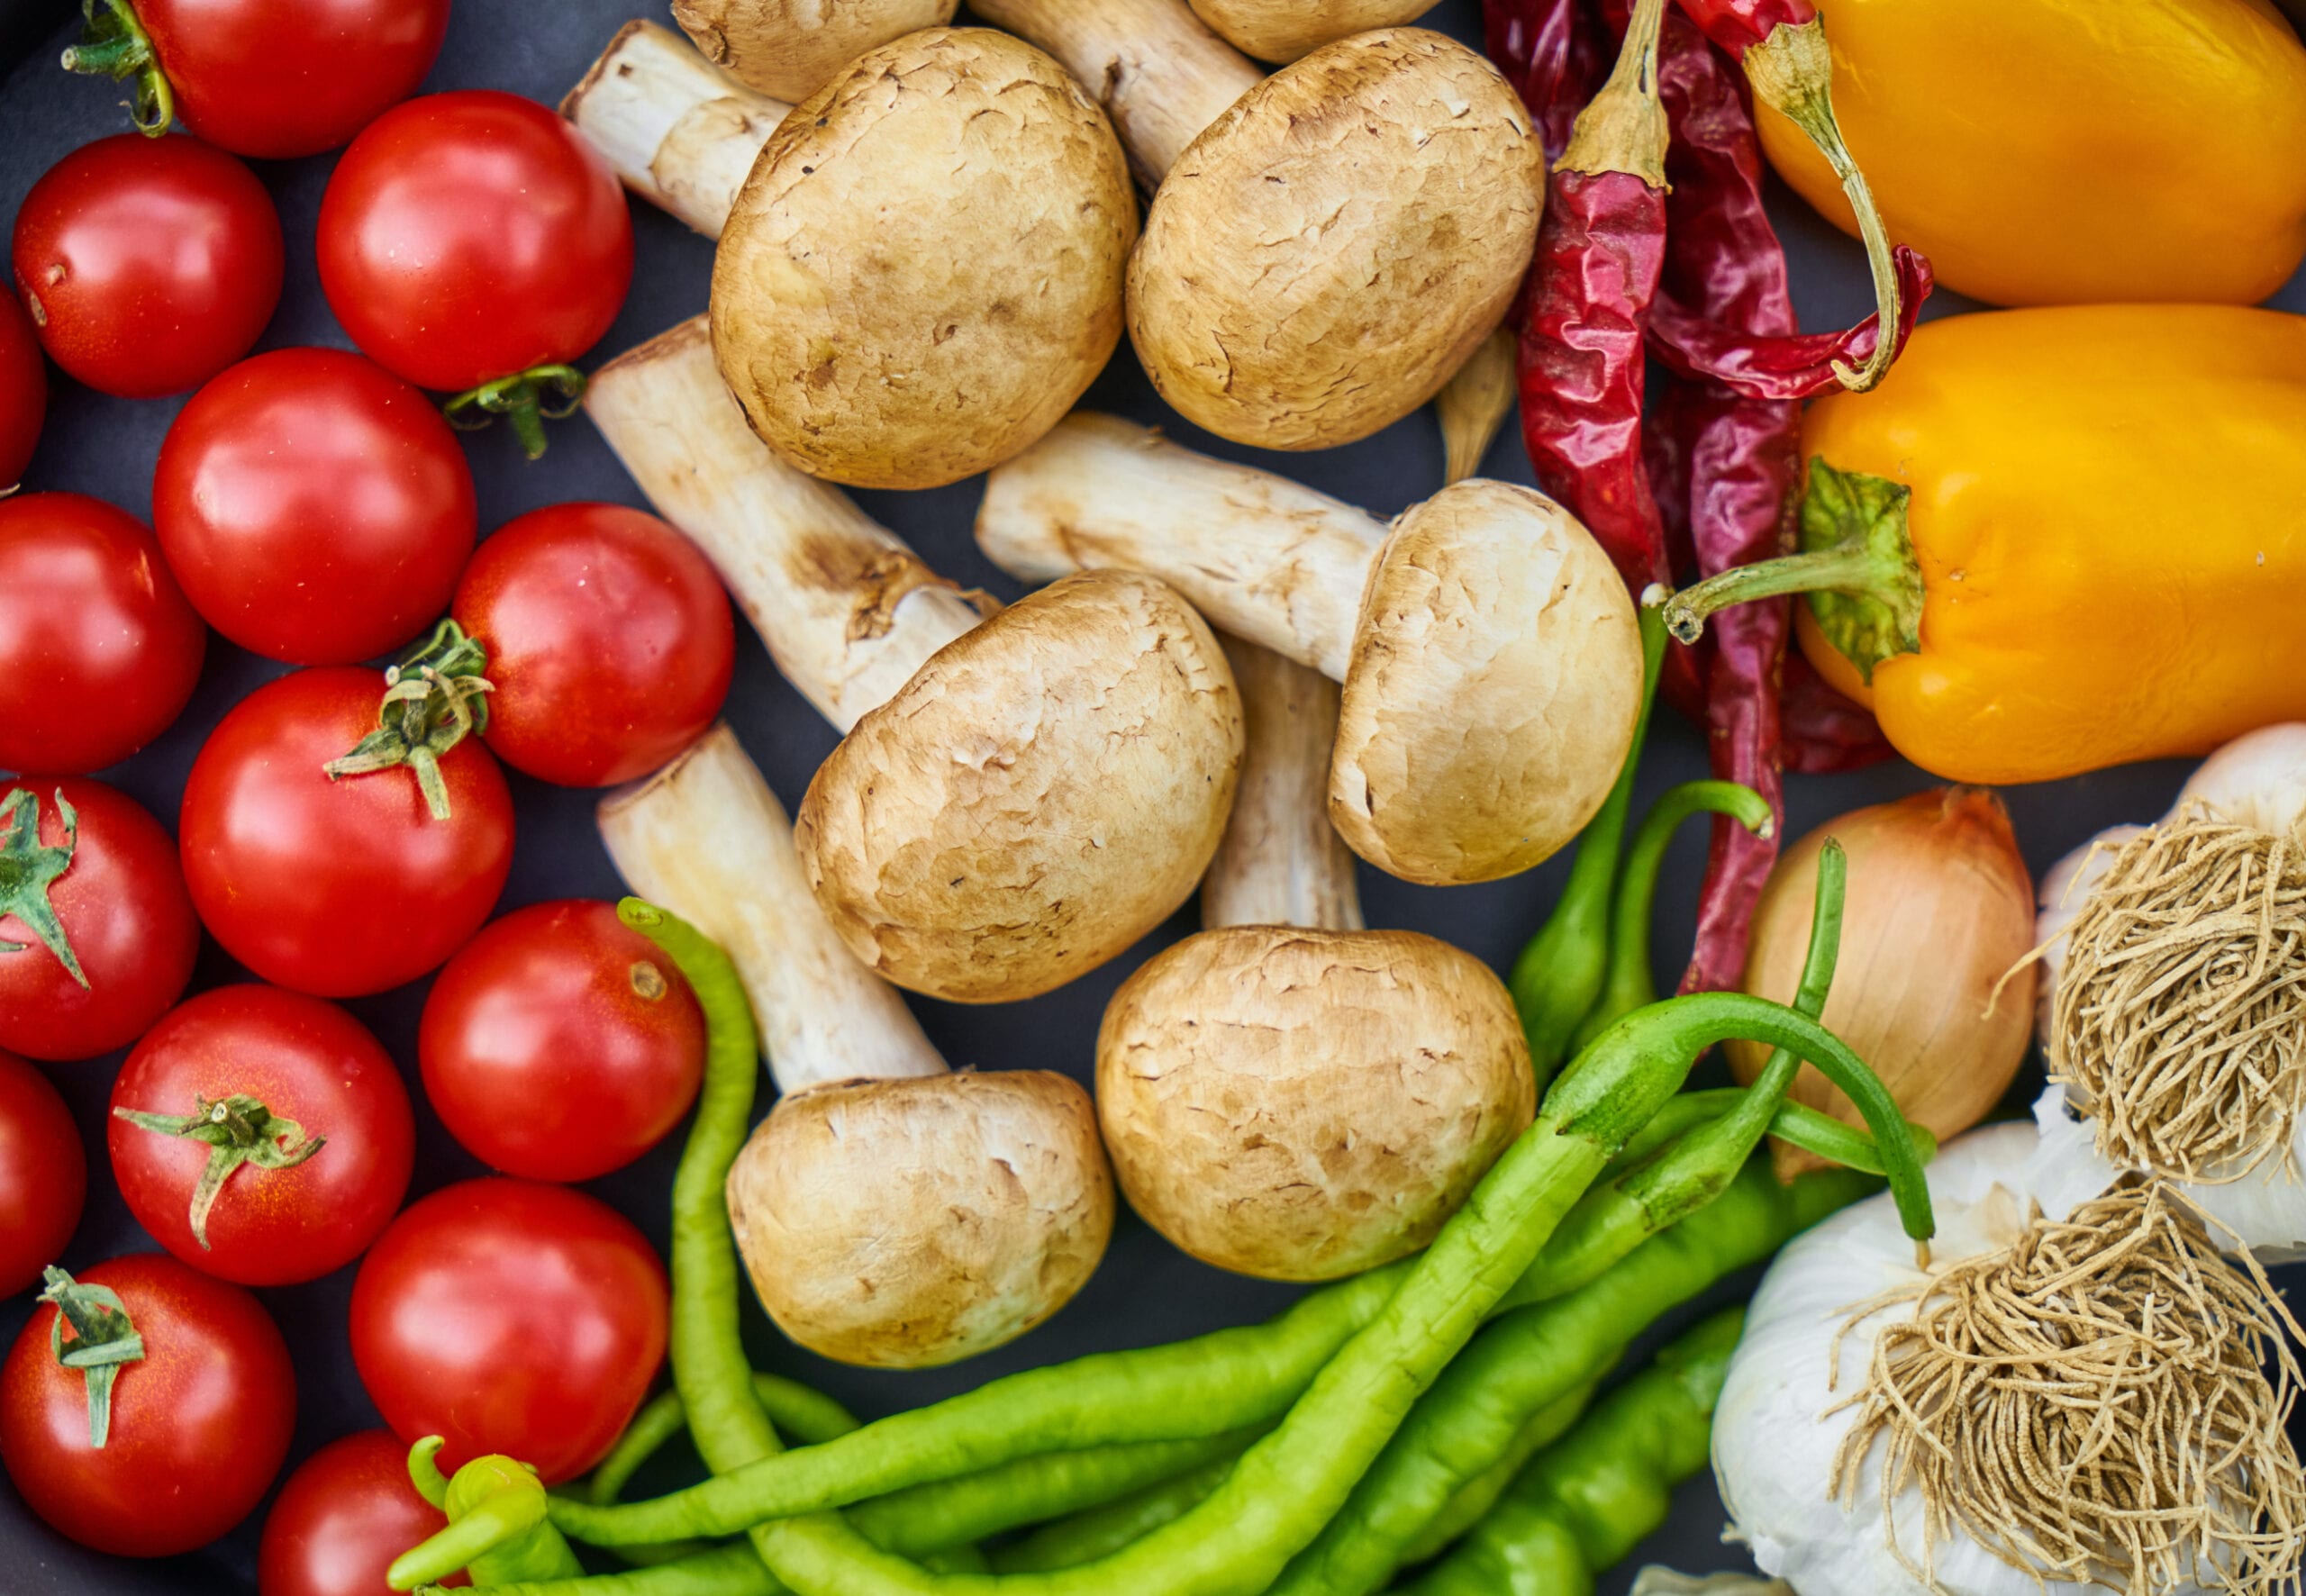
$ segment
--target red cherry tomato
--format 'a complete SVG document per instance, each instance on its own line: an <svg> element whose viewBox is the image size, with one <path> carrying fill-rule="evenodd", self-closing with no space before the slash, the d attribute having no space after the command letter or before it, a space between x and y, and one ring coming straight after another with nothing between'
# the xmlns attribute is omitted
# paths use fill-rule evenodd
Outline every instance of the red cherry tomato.
<svg viewBox="0 0 2306 1596"><path fill-rule="evenodd" d="M86 1194L86 1161L77 1130L59 1093L36 1068L12 1055L0 1052L0 1296L12 1297L40 1280L43 1267L57 1261L78 1224Z"/></svg>
<svg viewBox="0 0 2306 1596"><path fill-rule="evenodd" d="M389 1223L404 1195L413 1164L413 1121L408 1097L393 1061L366 1027L331 1002L276 988L244 984L200 993L163 1018L132 1051L113 1088L106 1135L114 1179L136 1220L171 1253L193 1267L243 1285L280 1285L317 1278L353 1261ZM222 1174L195 1227L204 1175ZM188 1134L196 1127L232 1133L230 1143L214 1144Z"/></svg>
<svg viewBox="0 0 2306 1596"><path fill-rule="evenodd" d="M426 388L455 392L542 365L570 361L601 339L622 304L631 274L632 238L627 204L610 167L567 122L534 101L496 91L468 90L423 96L386 111L353 141L331 177L320 211L317 244L322 283L331 308L359 347L394 372Z"/></svg>
<svg viewBox="0 0 2306 1596"><path fill-rule="evenodd" d="M274 159L311 155L343 144L381 112L414 91L440 51L448 22L449 0L134 0L134 7L174 97L176 113L190 131L221 148L249 157Z"/></svg>
<svg viewBox="0 0 2306 1596"><path fill-rule="evenodd" d="M486 921L510 870L513 829L511 798L500 768L477 739L467 737L440 760L450 818L434 818L410 768L331 778L322 770L375 729L385 685L382 673L356 667L325 667L293 673L256 690L225 715L194 763L185 791L179 829L186 877L202 920L227 950L266 981L331 998L371 993L410 981L438 966Z"/></svg>
<svg viewBox="0 0 2306 1596"><path fill-rule="evenodd" d="M645 1396L665 1351L669 1308L664 1265L638 1229L607 1205L567 1187L490 1177L454 1184L411 1204L372 1248L356 1277L350 1311L352 1355L367 1392L389 1426L404 1442L436 1434L446 1438L440 1466L449 1471L478 1455L503 1453L534 1466L548 1485L573 1478L604 1455Z"/></svg>
<svg viewBox="0 0 2306 1596"><path fill-rule="evenodd" d="M708 730L727 694L733 666L734 630L727 599L713 567L687 540L655 516L613 503L567 503L532 512L508 522L483 543L458 586L452 612L486 650L492 693L487 741L499 757L526 773L562 785L599 786L631 780L655 770Z"/></svg>
<svg viewBox="0 0 2306 1596"><path fill-rule="evenodd" d="M250 1293L158 1254L113 1258L78 1275L78 1284L115 1292L144 1347L142 1359L117 1365L104 1446L92 1446L90 1408L84 1373L59 1364L50 1341L58 1310L44 1304L32 1315L0 1368L0 1458L26 1503L63 1535L98 1550L139 1558L171 1555L206 1544L233 1527L257 1505L286 1457L295 1415L295 1383L287 1348L271 1319ZM79 1338L67 1328L65 1347Z"/></svg>
<svg viewBox="0 0 2306 1596"><path fill-rule="evenodd" d="M90 1057L125 1045L147 1030L175 1002L189 978L198 949L199 929L173 846L165 830L132 799L93 779L16 779L0 785L0 946L22 944L18 951L0 951L0 1046L50 1062ZM64 951L80 970L76 978Z"/></svg>
<svg viewBox="0 0 2306 1596"><path fill-rule="evenodd" d="M33 330L21 305L12 297L0 293L0 494L10 491L20 482L32 455L44 421L47 390L45 363Z"/></svg>
<svg viewBox="0 0 2306 1596"><path fill-rule="evenodd" d="M15 284L47 352L67 373L101 392L126 398L158 397L195 388L247 353L269 321L280 295L284 249L278 215L264 187L241 161L194 139L124 133L86 145L66 156L36 182L16 214L12 251Z"/></svg>
<svg viewBox="0 0 2306 1596"><path fill-rule="evenodd" d="M0 768L73 775L118 763L168 728L183 709L198 680L207 631L163 561L158 542L141 521L101 501L74 494L45 493L0 499Z"/></svg>
<svg viewBox="0 0 2306 1596"><path fill-rule="evenodd" d="M668 1133L693 1103L701 1084L705 1040L703 1013L678 969L651 941L622 923L608 902L572 900L531 905L495 921L452 957L434 983L423 1012L419 1047L425 1093L452 1136L491 1166L512 1174L558 1183L589 1180L631 1162Z"/></svg>
<svg viewBox="0 0 2306 1596"><path fill-rule="evenodd" d="M285 1483L265 1522L258 1556L258 1596L386 1596L386 1572L397 1556L446 1527L445 1515L417 1494L407 1474L408 1446L386 1429L370 1429L334 1440L305 1461ZM460 1586L469 1582L461 1573L443 1582Z"/></svg>
<svg viewBox="0 0 2306 1596"><path fill-rule="evenodd" d="M198 612L233 642L268 657L304 664L347 664L383 655L407 642L445 610L475 539L476 517L472 476L452 431L422 394L369 361L345 351L295 348L256 356L210 381L180 412L161 448L153 490L154 525L168 562Z"/></svg>

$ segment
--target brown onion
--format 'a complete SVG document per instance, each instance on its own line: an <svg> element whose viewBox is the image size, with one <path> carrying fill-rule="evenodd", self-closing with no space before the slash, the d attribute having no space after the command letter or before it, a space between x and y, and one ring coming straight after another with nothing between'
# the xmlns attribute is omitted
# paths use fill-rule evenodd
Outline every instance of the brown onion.
<svg viewBox="0 0 2306 1596"><path fill-rule="evenodd" d="M2033 939L2033 891L2004 807L1989 790L1955 785L1851 812L1811 831L1781 857L1756 911L1744 990L1781 1002L1792 1001L1806 949L1819 853L1829 835L1848 851L1848 876L1839 962L1821 1020L1881 1076L1908 1117L1944 1140L1976 1123L2003 1095L2024 1056L2033 1012L2035 970L2029 963L1995 996L1996 983L2028 954ZM1790 1095L1856 1125L1860 1117L1847 1097L1805 1066ZM1742 1083L1759 1074L1769 1051L1757 1044L1729 1043L1731 1070ZM1775 1152L1782 1176L1818 1165L1815 1157L1780 1145Z"/></svg>

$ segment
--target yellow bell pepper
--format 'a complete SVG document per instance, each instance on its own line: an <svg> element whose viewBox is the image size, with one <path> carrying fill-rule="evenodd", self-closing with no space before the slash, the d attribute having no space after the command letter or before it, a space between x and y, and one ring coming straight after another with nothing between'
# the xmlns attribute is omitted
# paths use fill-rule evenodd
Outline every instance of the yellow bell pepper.
<svg viewBox="0 0 2306 1596"><path fill-rule="evenodd" d="M1848 149L1866 174L1892 237L1928 254L1943 286L1996 304L2147 301L2248 304L2263 299L2288 279L2306 253L2306 50L2272 0L1818 0L1833 58L1832 103ZM1766 107L1758 116L1763 146L1777 171L1826 216L1853 233L1857 225L1836 176L1801 130Z"/></svg>
<svg viewBox="0 0 2306 1596"><path fill-rule="evenodd" d="M1675 635L1693 640L1707 615L1727 604L1788 592L1810 595L1796 610L1800 647L1829 683L1873 708L1890 743L1918 766L1956 782L2011 783L2056 778L2138 759L2204 753L2246 730L2306 716L2306 317L2239 307L2117 305L2037 309L1956 316L1923 325L1879 390L1819 399L1804 415L1803 449L1811 460L1797 554L1724 573L1676 594L1666 614Z"/></svg>

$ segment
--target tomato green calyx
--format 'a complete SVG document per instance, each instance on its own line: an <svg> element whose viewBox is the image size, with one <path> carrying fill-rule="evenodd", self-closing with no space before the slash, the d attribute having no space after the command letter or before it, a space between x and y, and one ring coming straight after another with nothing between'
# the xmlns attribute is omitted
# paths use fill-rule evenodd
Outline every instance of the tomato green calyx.
<svg viewBox="0 0 2306 1596"><path fill-rule="evenodd" d="M486 731L488 712L486 694L495 688L483 674L487 665L485 648L453 620L446 620L419 648L386 671L386 689L379 708L378 727L345 755L322 767L331 778L370 774L405 766L414 772L432 818L449 819L452 811L438 762L469 734Z"/></svg>
<svg viewBox="0 0 2306 1596"><path fill-rule="evenodd" d="M51 1353L61 1365L82 1373L86 1389L91 1446L101 1451L108 1441L113 1392L121 1365L145 1358L145 1347L118 1294L108 1287L79 1283L62 1269L51 1265L44 1271L44 1288L38 1300L56 1307L59 1314L51 1323ZM63 1328L68 1320L76 1338L68 1347L63 1338Z"/></svg>
<svg viewBox="0 0 2306 1596"><path fill-rule="evenodd" d="M452 426L467 431L485 428L495 415L504 415L510 422L528 459L540 458L548 446L542 421L562 419L576 412L586 389L586 377L574 367L565 364L545 364L481 385L445 401L442 413ZM550 403L547 396L558 394L558 404Z"/></svg>
<svg viewBox="0 0 2306 1596"><path fill-rule="evenodd" d="M20 788L0 803L0 916L14 916L60 962L84 991L91 985L63 929L50 896L53 884L69 868L77 846L77 810L59 791L54 795L66 839L60 846L45 846L39 840L38 798L31 790ZM31 945L0 939L0 956L28 952Z"/></svg>
<svg viewBox="0 0 2306 1596"><path fill-rule="evenodd" d="M1730 605L1788 594L1806 594L1820 630L1870 684L1876 667L1901 653L1917 652L1926 590L1907 524L1911 489L1889 479L1835 468L1821 458L1812 458L1800 514L1800 552L1729 569L1677 593L1666 606L1667 626L1682 642L1694 642L1708 616Z"/></svg>
<svg viewBox="0 0 2306 1596"><path fill-rule="evenodd" d="M326 1138L307 1138L299 1122L274 1115L264 1103L250 1096L238 1093L216 1100L195 1098L195 1112L186 1116L170 1116L123 1108L114 1109L113 1115L141 1129L159 1134L205 1143L213 1150L191 1196L189 1214L192 1232L204 1251L211 1248L206 1229L209 1214L226 1181L245 1164L264 1170L287 1170L307 1161L326 1145Z"/></svg>
<svg viewBox="0 0 2306 1596"><path fill-rule="evenodd" d="M147 33L128 0L82 0L86 29L81 41L62 52L61 62L66 68L77 73L105 76L118 83L133 77L132 97L127 104L134 126L147 136L158 137L167 132L175 116L173 93Z"/></svg>

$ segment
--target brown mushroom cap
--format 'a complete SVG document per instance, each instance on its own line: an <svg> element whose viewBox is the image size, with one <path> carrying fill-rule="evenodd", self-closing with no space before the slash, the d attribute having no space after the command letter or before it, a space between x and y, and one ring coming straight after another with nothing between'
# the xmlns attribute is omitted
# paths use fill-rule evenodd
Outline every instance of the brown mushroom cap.
<svg viewBox="0 0 2306 1596"><path fill-rule="evenodd" d="M797 1342L827 1357L867 1366L913 1367L953 1362L1006 1342L1055 1314L1088 1279L1103 1254L1114 1216L1111 1179L1088 1095L1069 1078L1045 1072L1010 1072L827 1084L783 1099L750 1138L731 1169L726 1191L732 1227L757 1291L775 1322Z"/></svg>
<svg viewBox="0 0 2306 1596"><path fill-rule="evenodd" d="M709 59L753 89L791 103L808 97L857 56L913 32L949 23L958 0L671 0L673 18Z"/></svg>
<svg viewBox="0 0 2306 1596"><path fill-rule="evenodd" d="M1086 572L1038 591L944 647L886 703L866 714L815 775L797 814L796 840L812 886L840 936L867 966L899 984L951 1001L989 1003L1037 995L1095 967L1153 929L1189 896L1219 842L1232 800L1243 744L1242 715L1229 667L1211 630L1171 588L1137 572Z"/></svg>
<svg viewBox="0 0 2306 1596"><path fill-rule="evenodd" d="M719 367L757 433L793 464L832 481L878 487L936 486L985 469L1027 447L1059 419L1103 367L1120 336L1122 269L1136 233L1135 202L1122 150L1106 119L1053 59L1021 41L985 29L930 29L864 54L790 114L765 145L722 231L711 287L711 325Z"/></svg>
<svg viewBox="0 0 2306 1596"><path fill-rule="evenodd" d="M1276 63L1293 62L1317 48L1349 35L1410 23L1431 9L1437 0L1191 0L1193 10L1219 34L1248 55Z"/></svg>
<svg viewBox="0 0 2306 1596"><path fill-rule="evenodd" d="M1436 885L1490 880L1531 867L1569 842L1600 808L1630 748L1644 678L1637 614L1621 577L1588 531L1563 508L1531 489L1480 478L1456 484L1404 513L1389 534L1365 589L1331 765L1329 812L1354 851L1394 875Z"/></svg>
<svg viewBox="0 0 2306 1596"><path fill-rule="evenodd" d="M1339 41L1263 81L1203 132L1175 163L1155 198L1129 270L1128 321L1135 347L1158 391L1191 421L1230 440L1273 449L1314 449L1351 442L1398 419L1432 397L1501 319L1521 279L1534 244L1542 201L1544 155L1521 100L1489 62L1453 40L1421 29L1392 29Z"/></svg>
<svg viewBox="0 0 2306 1596"><path fill-rule="evenodd" d="M1225 1268L1269 1278L1323 1280L1370 1268L1423 1247L1535 1113L1535 1086L1521 1024L1505 987L1479 960L1417 933L1235 927L1203 932L1162 952L1130 976L1109 1004L1097 1044L1097 1102L1108 1148L1126 1196L1146 1220L1192 1255Z"/></svg>

